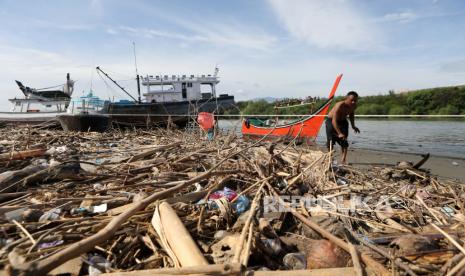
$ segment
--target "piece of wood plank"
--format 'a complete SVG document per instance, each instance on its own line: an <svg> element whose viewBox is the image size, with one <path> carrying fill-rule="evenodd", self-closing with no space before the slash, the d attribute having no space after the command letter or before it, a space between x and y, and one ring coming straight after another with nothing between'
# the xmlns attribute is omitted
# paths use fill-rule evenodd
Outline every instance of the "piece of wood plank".
<svg viewBox="0 0 465 276"><path fill-rule="evenodd" d="M79 275L82 265L83 262L80 257L79 257L72 259L54 269L47 274L50 275L61 275L65 274L68 275L75 276Z"/></svg>
<svg viewBox="0 0 465 276"><path fill-rule="evenodd" d="M208 265L208 262L205 258L188 231L170 204L166 202L160 203L155 211L151 222L161 240L162 245L176 264L178 263L182 267L202 265Z"/></svg>
<svg viewBox="0 0 465 276"><path fill-rule="evenodd" d="M100 274L103 276L135 276L142 275L140 276L151 275L190 275L194 274L209 275L240 275L245 270L241 265L237 263L238 264L223 264L205 265L188 267L174 268L167 268L155 269L141 270L125 272L118 272Z"/></svg>
<svg viewBox="0 0 465 276"><path fill-rule="evenodd" d="M135 203L131 203L127 204L111 209L106 212L107 215L111 216L118 215L127 211L134 207Z"/></svg>
<svg viewBox="0 0 465 276"><path fill-rule="evenodd" d="M20 151L16 151L0 154L0 161L14 160L25 159L25 158L42 156L46 153L46 149L33 149L31 150Z"/></svg>
<svg viewBox="0 0 465 276"><path fill-rule="evenodd" d="M100 274L103 276L135 276L164 275L242 275L250 275L263 276L274 275L278 276L282 275L289 276L329 276L350 275L354 275L356 270L352 267L317 269L309 270L267 271L245 271L244 267L239 264L232 264L219 264L211 265L180 268L171 268L153 269L124 272L117 272Z"/></svg>

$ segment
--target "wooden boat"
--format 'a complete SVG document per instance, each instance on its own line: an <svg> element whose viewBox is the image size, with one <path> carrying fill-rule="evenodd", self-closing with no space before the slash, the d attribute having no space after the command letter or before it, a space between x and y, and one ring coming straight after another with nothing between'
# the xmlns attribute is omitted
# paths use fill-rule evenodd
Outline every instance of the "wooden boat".
<svg viewBox="0 0 465 276"><path fill-rule="evenodd" d="M266 136L266 140L277 140L275 139L291 140L295 139L299 143L311 143L315 140L324 121L338 86L342 77L341 73L336 79L330 93L327 101L315 112L296 121L281 125L269 126L257 124L257 120L252 118L244 119L242 123L242 133L244 138L261 138Z"/></svg>
<svg viewBox="0 0 465 276"><path fill-rule="evenodd" d="M6 112L0 111L0 123L7 125L14 125L27 124L34 125L49 122L53 123L58 115L66 113L66 109L69 105L74 88L74 81L70 78L70 74L68 73L64 84L52 87L39 89L33 88L23 85L20 81L16 80L17 85L24 95L24 98L14 98L9 100L12 104L12 110ZM61 90L57 88L61 86Z"/></svg>
<svg viewBox="0 0 465 276"><path fill-rule="evenodd" d="M141 99L140 88L140 75L136 76L138 91L137 99L128 92L98 66L97 71L105 76L130 97L134 101L124 100L117 102L105 102L96 112L92 111L70 115L66 114L58 117L63 129L73 131L104 131L111 127L118 127L125 128L140 127L145 128L163 126L173 123L180 127L185 127L194 114L205 112L213 112L220 113L227 109L235 106L234 96L225 94L216 95L216 86L219 82L218 69L216 69L214 75L188 76L184 75L180 76L152 76L142 77L142 85L147 87L147 92L142 95L145 99ZM204 84L211 87L211 93L204 93L201 88Z"/></svg>

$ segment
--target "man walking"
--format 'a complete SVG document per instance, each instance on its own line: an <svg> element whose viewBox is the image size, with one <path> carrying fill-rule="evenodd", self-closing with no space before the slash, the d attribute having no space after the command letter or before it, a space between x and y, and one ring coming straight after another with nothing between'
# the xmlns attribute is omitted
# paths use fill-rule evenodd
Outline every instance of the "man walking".
<svg viewBox="0 0 465 276"><path fill-rule="evenodd" d="M350 91L344 100L336 103L332 110L330 112L325 122L326 126L327 141L327 145L328 149L334 146L336 142L340 145L342 150L341 161L342 164L346 164L347 153L349 144L347 140L348 136L348 123L347 118L348 116L353 130L355 133L359 133L361 131L354 125L354 113L357 106L358 94L354 91Z"/></svg>

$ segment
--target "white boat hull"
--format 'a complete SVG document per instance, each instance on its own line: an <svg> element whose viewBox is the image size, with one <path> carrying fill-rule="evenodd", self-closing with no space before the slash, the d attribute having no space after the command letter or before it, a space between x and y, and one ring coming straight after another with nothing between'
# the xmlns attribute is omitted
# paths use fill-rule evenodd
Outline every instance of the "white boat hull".
<svg viewBox="0 0 465 276"><path fill-rule="evenodd" d="M36 124L44 122L54 121L58 115L66 114L66 112L0 112L0 122L11 124Z"/></svg>

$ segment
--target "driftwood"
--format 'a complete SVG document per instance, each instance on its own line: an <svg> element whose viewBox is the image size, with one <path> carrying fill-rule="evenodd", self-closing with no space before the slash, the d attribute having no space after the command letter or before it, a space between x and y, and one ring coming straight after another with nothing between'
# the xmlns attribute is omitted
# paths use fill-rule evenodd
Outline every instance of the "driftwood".
<svg viewBox="0 0 465 276"><path fill-rule="evenodd" d="M414 169L418 169L429 159L430 155L429 153L425 155L424 155L422 159L412 166Z"/></svg>
<svg viewBox="0 0 465 276"><path fill-rule="evenodd" d="M316 224L305 218L304 216L297 212L293 211L292 214L305 224L315 230L320 234L346 251L350 253L350 248L347 243L331 234ZM373 258L366 254L361 254L361 259L372 271L378 275L389 275L390 273L378 262L373 259Z"/></svg>
<svg viewBox="0 0 465 276"><path fill-rule="evenodd" d="M55 254L37 262L27 263L15 268L28 274L33 275L42 275L53 269L53 268L90 250L95 246L105 241L113 235L126 220L138 211L143 209L153 202L157 200L165 198L171 195L185 187L202 179L208 177L209 173L188 181L178 182L177 185L162 192L156 193L137 203L127 210L116 217L104 228L94 235L79 242L78 242Z"/></svg>
<svg viewBox="0 0 465 276"><path fill-rule="evenodd" d="M171 206L165 202L161 202L158 206L155 211L151 222L162 242L164 248L176 264L182 267L208 265L207 261L197 246L189 233Z"/></svg>
<svg viewBox="0 0 465 276"><path fill-rule="evenodd" d="M344 268L334 268L324 269L304 270L282 271L247 271L239 264L225 264L221 265L212 265L195 267L179 268L170 268L145 270L126 272L103 273L102 276L123 276L168 275L234 275L261 276L270 275L301 276L329 276L350 275L354 275L354 269L350 267Z"/></svg>
<svg viewBox="0 0 465 276"><path fill-rule="evenodd" d="M33 157L37 157L42 156L46 153L46 149L30 149L32 150L17 151L13 151L8 153L4 153L0 154L0 162L12 160L24 159Z"/></svg>
<svg viewBox="0 0 465 276"><path fill-rule="evenodd" d="M112 236L121 225L124 222L138 211L143 209L154 202L172 195L176 192L208 177L217 168L228 159L236 155L245 150L245 148L226 157L209 170L202 174L187 181L182 181L172 182L176 186L154 194L136 203L127 210L116 217L107 225L101 230L92 236L74 244L59 252L44 259L37 261L16 266L13 271L17 271L21 273L36 275L40 275L45 274L54 268L64 263L69 260L79 256L81 254L90 250L95 246L105 241ZM246 149L258 144L261 140L256 143L249 146Z"/></svg>
<svg viewBox="0 0 465 276"><path fill-rule="evenodd" d="M119 272L102 274L102 276L125 276L148 275L188 275L192 274L199 275L242 275L240 274L246 270L239 264L217 264L213 265L206 265L194 266L178 268L168 268L148 270L127 272Z"/></svg>
<svg viewBox="0 0 465 276"><path fill-rule="evenodd" d="M203 134L190 130L115 130L104 133L69 133L60 131L7 129L0 134L0 154L11 154L11 144L19 152L28 151L32 148L47 147L47 155L5 161L0 169L0 214L1 232L0 267L12 274L44 275L60 266L60 273L95 270L117 275L171 274L250 275L337 275L362 273L383 275L397 273L413 275L457 273L463 270L461 239L465 236L464 189L462 183L440 179L419 169L426 157L415 165L354 167L333 165L331 154L295 145L295 139L284 145L259 140L254 142L244 141L232 134L218 134L212 142L202 138ZM165 228L165 234L153 228L151 223L156 206L161 219L155 225ZM173 255L161 242L168 239ZM289 202L283 210L274 202ZM316 265L327 268L305 270ZM350 265L350 256L355 267L337 267ZM20 139L28 135L35 139ZM329 256L323 261L317 256ZM177 259L180 267L174 267Z"/></svg>
<svg viewBox="0 0 465 276"><path fill-rule="evenodd" d="M354 245L349 243L349 250L351 255L352 261L354 265L355 274L358 276L363 276L364 274L363 269L360 263L359 256L359 254Z"/></svg>
<svg viewBox="0 0 465 276"><path fill-rule="evenodd" d="M17 189L17 184L18 184L27 177L36 173L43 170L45 168L41 165L30 165L18 170L4 172L2 177L2 175L0 175L0 191L3 192L9 192L16 191Z"/></svg>

